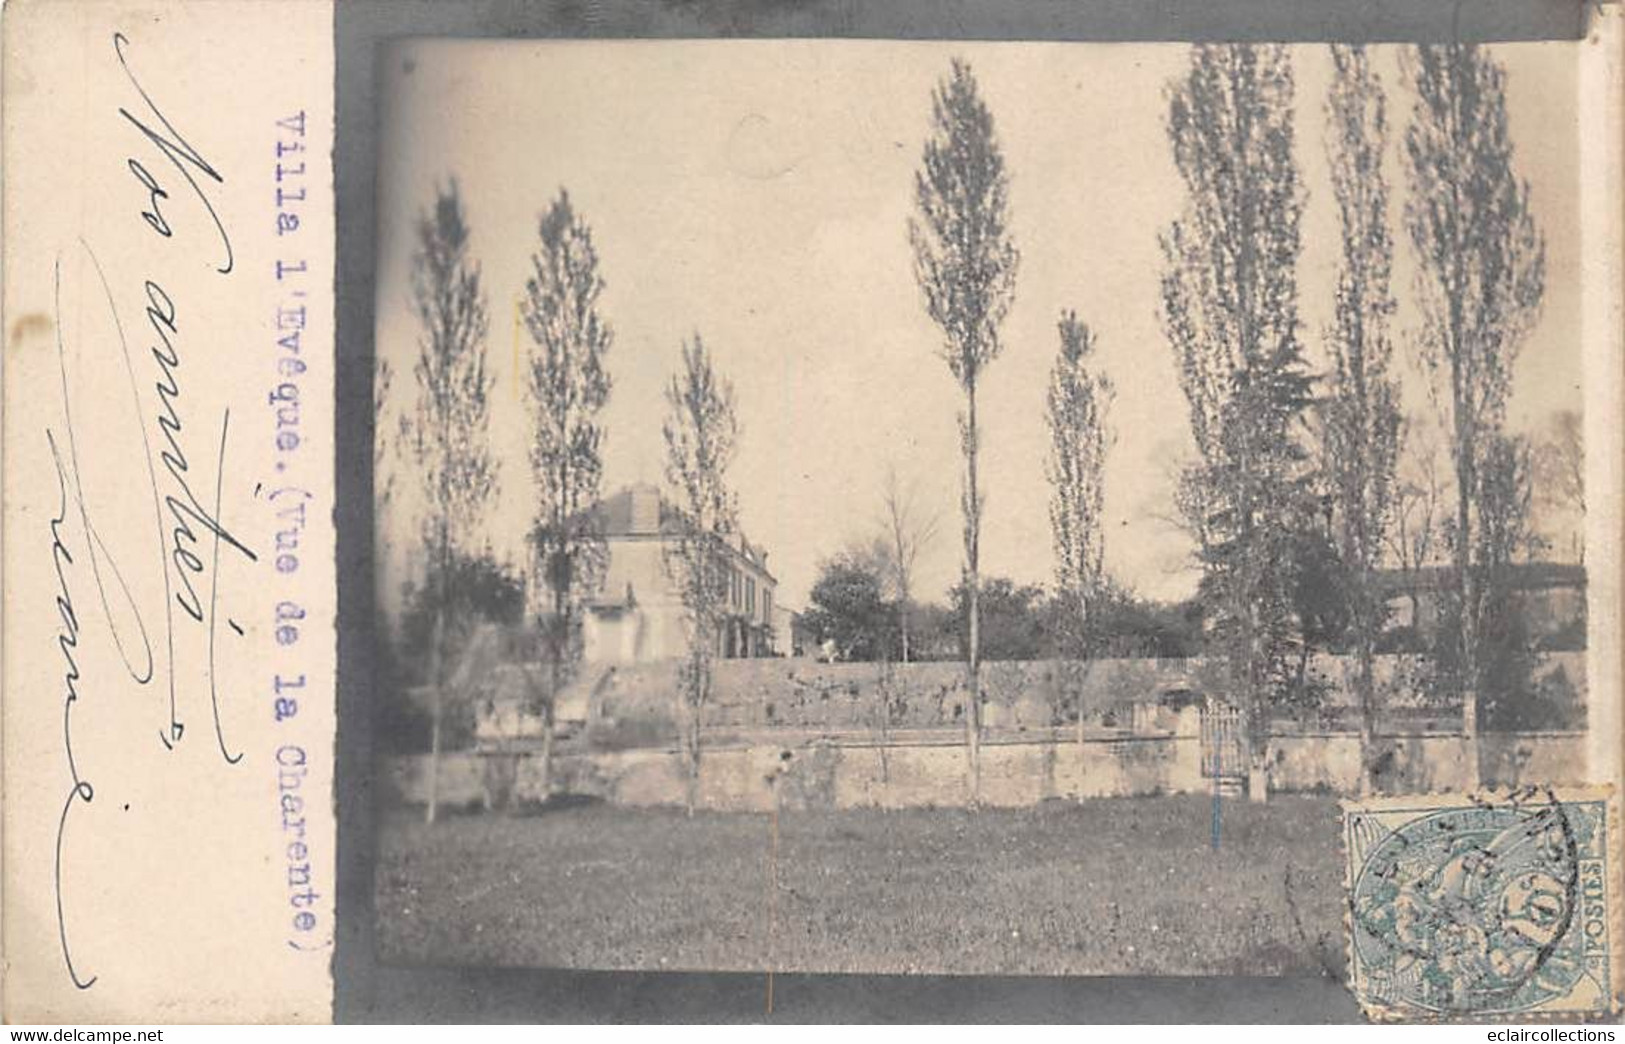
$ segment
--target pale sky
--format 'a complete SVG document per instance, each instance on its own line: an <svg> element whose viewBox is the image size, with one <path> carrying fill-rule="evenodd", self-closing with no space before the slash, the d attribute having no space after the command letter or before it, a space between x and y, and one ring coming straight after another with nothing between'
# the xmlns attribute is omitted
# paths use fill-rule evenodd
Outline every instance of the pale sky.
<svg viewBox="0 0 1625 1044"><path fill-rule="evenodd" d="M607 286L600 306L615 330L604 489L661 478L663 394L683 337L699 330L736 388L743 439L732 474L746 535L766 548L784 606L803 608L819 561L877 526L883 474L891 461L943 515L937 538L921 560L921 597L941 597L960 570L958 410L963 396L936 351L941 339L922 309L905 229L922 145L930 130L930 91L956 54L969 58L992 112L1011 176L1012 230L1023 257L1002 356L986 371L978 400L983 423L983 573L1045 583L1052 573L1043 405L1060 310L1072 308L1099 334L1098 360L1120 389L1110 420L1118 433L1107 472L1107 568L1146 596L1179 598L1194 589L1188 542L1167 523L1173 466L1190 448L1186 407L1158 320L1159 234L1183 204L1164 131L1165 87L1188 63L1186 45L735 41L415 41L400 45L382 71L377 350L397 372L380 430L394 430L393 410L413 407L417 326L408 304L413 220L432 201L435 183L455 175L461 184L493 314L489 348L498 383L492 425L503 487L485 536L517 561L531 514L525 404L513 362L527 342L514 321L540 214L563 185L592 229ZM1572 42L1496 46L1508 70L1511 132L1548 250L1546 306L1516 371L1512 426L1533 430L1556 408L1580 409L1577 84ZM1296 46L1298 156L1308 194L1299 290L1306 345L1317 366L1334 283L1336 236L1320 117L1330 69L1323 46ZM1394 48L1381 47L1375 64L1389 93L1391 202L1396 228L1399 356L1408 361L1412 267L1408 239L1396 226L1404 197L1399 138L1410 112ZM409 468L379 519L383 589L398 586L401 553L415 531ZM1431 416L1413 366L1402 360L1407 408Z"/></svg>

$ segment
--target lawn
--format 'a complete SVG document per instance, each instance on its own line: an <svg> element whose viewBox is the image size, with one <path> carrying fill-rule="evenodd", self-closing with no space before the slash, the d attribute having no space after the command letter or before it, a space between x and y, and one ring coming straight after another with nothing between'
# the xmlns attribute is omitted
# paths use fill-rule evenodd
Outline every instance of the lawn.
<svg viewBox="0 0 1625 1044"><path fill-rule="evenodd" d="M1252 975L1341 975L1343 959L1337 807L1328 798L1280 796L1266 806L1226 802L1221 850L1210 850L1211 801L1197 795L1052 802L1029 810L785 811L778 819L776 859L772 816L585 805L535 815L453 815L430 827L404 811L381 822L376 895L381 956L386 962L544 966L607 969L761 970L884 973Z"/></svg>

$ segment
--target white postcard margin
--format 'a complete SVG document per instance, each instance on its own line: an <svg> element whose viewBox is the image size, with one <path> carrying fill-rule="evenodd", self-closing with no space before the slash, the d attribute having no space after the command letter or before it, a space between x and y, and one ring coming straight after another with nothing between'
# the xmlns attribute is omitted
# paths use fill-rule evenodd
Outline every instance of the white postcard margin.
<svg viewBox="0 0 1625 1044"><path fill-rule="evenodd" d="M1625 526L1622 492L1625 470L1620 418L1625 394L1625 265L1621 262L1625 239L1625 87L1620 68L1625 60L1625 16L1617 3L1588 7L1589 33L1579 48L1580 190L1582 245L1581 331L1583 346L1586 517L1588 640L1588 774L1593 781L1611 783L1625 795L1625 618L1620 605L1625 568L1620 552Z"/></svg>
<svg viewBox="0 0 1625 1044"><path fill-rule="evenodd" d="M331 0L42 3L9 3L4 18L4 1018L14 1022L319 1022L331 1019L336 839L333 806L335 626L333 395L334 384L333 11Z"/></svg>

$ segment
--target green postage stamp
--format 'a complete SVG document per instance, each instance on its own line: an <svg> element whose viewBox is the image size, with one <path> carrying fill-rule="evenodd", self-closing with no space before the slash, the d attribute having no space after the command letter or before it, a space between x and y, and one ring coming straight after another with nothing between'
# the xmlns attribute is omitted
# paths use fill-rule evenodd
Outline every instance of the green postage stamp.
<svg viewBox="0 0 1625 1044"><path fill-rule="evenodd" d="M1618 818L1611 788L1528 788L1500 792L1344 802L1343 829L1347 876L1350 987L1368 1016L1395 1020L1468 1019L1481 1016L1604 1015L1619 1011L1622 990Z"/></svg>

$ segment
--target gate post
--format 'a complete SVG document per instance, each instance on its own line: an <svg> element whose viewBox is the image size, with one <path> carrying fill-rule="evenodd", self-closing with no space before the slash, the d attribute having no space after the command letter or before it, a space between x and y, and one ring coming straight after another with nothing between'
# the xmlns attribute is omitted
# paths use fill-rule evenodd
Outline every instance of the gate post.
<svg viewBox="0 0 1625 1044"><path fill-rule="evenodd" d="M1265 803L1268 799L1269 773L1266 759L1261 763L1250 759L1247 780L1249 800L1255 803Z"/></svg>

